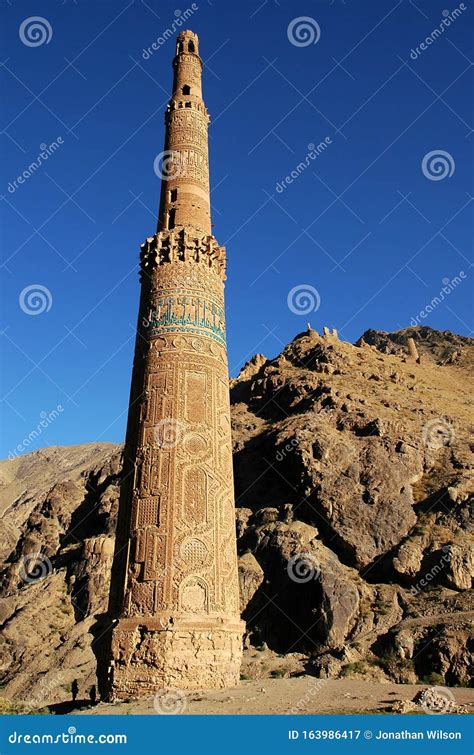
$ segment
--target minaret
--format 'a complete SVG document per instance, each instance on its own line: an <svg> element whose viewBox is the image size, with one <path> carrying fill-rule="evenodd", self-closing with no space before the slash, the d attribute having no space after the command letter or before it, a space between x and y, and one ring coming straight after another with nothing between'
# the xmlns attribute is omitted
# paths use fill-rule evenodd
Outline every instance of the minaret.
<svg viewBox="0 0 474 755"><path fill-rule="evenodd" d="M125 450L124 477L120 500L109 609L113 623L109 685L111 699L133 698L152 694L162 688L194 689L233 686L239 681L243 627L239 612L228 376L224 312L225 251L211 234L208 150L208 115L201 93L202 64L197 34L185 30L178 35L174 69L173 91L165 116L165 156L157 233L141 246L141 296Z"/></svg>

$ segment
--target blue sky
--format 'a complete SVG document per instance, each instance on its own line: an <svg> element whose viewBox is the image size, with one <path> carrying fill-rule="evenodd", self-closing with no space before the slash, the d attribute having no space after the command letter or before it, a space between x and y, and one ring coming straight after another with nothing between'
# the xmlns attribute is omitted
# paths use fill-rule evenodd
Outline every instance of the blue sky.
<svg viewBox="0 0 474 755"><path fill-rule="evenodd" d="M345 339L354 341L369 327L393 331L409 325L450 280L464 272L462 282L423 321L432 327L469 335L472 326L470 249L472 236L472 3L448 4L434 0L307 0L241 0L237 3L201 0L194 4L134 0L62 0L2 4L2 204L2 458L8 455L59 404L62 409L24 450L53 445L124 439L139 290L137 270L139 244L155 230L160 185L152 164L163 148L163 113L170 94L174 40L165 41L148 57L142 53L188 10L191 14L184 26L198 32L204 63L204 98L211 115L210 148L214 234L228 249L227 320L230 370L233 376L256 351L272 357L310 321L314 328L336 327ZM318 310L300 314L287 296L298 285L317 293ZM45 148L54 145L48 158L21 183L16 181ZM40 36L29 37L27 18L42 16ZM39 314L31 314L30 288L40 286ZM456 18L431 37L448 13L463 5ZM312 161L309 146L326 140L327 147ZM303 162L292 183L284 181Z"/></svg>

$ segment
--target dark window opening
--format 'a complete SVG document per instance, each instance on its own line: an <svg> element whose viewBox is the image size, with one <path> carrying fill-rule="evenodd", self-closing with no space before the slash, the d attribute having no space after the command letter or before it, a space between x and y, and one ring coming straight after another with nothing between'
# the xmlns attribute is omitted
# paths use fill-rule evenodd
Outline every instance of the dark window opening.
<svg viewBox="0 0 474 755"><path fill-rule="evenodd" d="M184 95L188 95L191 93L190 86L188 85L184 85L182 88L182 94Z"/></svg>
<svg viewBox="0 0 474 755"><path fill-rule="evenodd" d="M174 228L175 226L175 221L176 209L172 209L169 211L168 220L168 229L170 230Z"/></svg>
<svg viewBox="0 0 474 755"><path fill-rule="evenodd" d="M191 102L186 102L185 105L186 108L191 108Z"/></svg>
<svg viewBox="0 0 474 755"><path fill-rule="evenodd" d="M195 51L195 46L193 41L191 39L188 44L188 51L194 53Z"/></svg>
<svg viewBox="0 0 474 755"><path fill-rule="evenodd" d="M171 202L175 202L177 199L178 191L177 189L174 189L170 190L170 200Z"/></svg>

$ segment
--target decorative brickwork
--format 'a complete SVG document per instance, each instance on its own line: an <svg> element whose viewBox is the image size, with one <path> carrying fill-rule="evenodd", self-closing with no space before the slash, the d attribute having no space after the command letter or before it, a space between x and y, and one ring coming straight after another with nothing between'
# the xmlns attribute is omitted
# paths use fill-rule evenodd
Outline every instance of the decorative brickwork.
<svg viewBox="0 0 474 755"><path fill-rule="evenodd" d="M111 698L120 699L147 695L167 686L189 689L236 685L239 679L243 626L240 620L235 533L229 401L224 309L225 251L210 233L207 139L208 115L201 97L201 66L197 36L188 30L179 34L174 69L173 94L166 115L166 148L175 151L180 174L163 180L158 231L142 245L140 260L142 288L125 451L125 476L120 503L109 612L116 621L112 636L110 676Z"/></svg>

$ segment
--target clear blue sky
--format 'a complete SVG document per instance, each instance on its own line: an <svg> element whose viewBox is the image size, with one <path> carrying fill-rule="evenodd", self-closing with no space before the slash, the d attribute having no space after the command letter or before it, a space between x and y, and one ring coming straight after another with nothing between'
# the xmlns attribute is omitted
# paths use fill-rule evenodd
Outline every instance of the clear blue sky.
<svg viewBox="0 0 474 755"><path fill-rule="evenodd" d="M430 44L424 42L457 5L435 0L291 0L240 0L236 2L197 0L198 8L183 26L199 33L204 62L204 97L213 120L210 139L214 235L228 249L227 318L230 369L233 375L257 351L272 357L310 321L313 327L334 326L351 342L369 327L390 330L406 327L440 292L444 281L464 272L466 278L423 321L432 327L469 335L472 326L470 248L472 236L472 49L473 11L471 4ZM58 404L64 408L28 448L102 440L121 441L124 436L139 292L137 264L140 243L154 232L160 184L153 170L154 157L163 149L163 112L170 93L174 40L165 42L145 60L142 53L180 16L174 3L151 0L43 0L2 3L2 202L3 303L2 458L8 455ZM320 309L305 316L293 312L286 302L290 290L301 285L318 290ZM49 310L37 315L26 314L19 302L20 293L33 284L46 287ZM43 44L25 45L19 35L23 20L39 15L49 22ZM288 24L303 15L309 18L317 44L293 44L288 38ZM308 146L327 139L331 142L283 191L275 188L308 156ZM424 175L421 162L428 153L442 150L446 155L437 181ZM13 183L40 154L40 144L59 146L21 185ZM182 13L192 5L184 0L179 7ZM304 29L294 40L305 43Z"/></svg>

